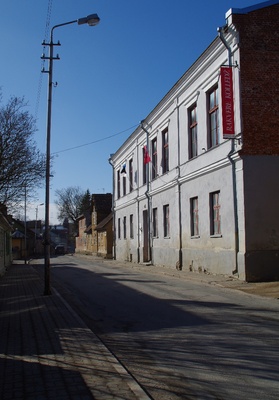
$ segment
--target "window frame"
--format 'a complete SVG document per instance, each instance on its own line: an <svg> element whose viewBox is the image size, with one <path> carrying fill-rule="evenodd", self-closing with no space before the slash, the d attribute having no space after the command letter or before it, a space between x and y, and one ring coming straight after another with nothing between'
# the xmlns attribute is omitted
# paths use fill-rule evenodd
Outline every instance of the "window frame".
<svg viewBox="0 0 279 400"><path fill-rule="evenodd" d="M120 170L117 170L117 198L119 199L121 196L121 191L120 186L121 188L121 183Z"/></svg>
<svg viewBox="0 0 279 400"><path fill-rule="evenodd" d="M130 194L132 192L134 188L133 185L133 159L132 157L129 161L129 190Z"/></svg>
<svg viewBox="0 0 279 400"><path fill-rule="evenodd" d="M189 141L188 139L189 147L189 159L191 159L197 156L198 155L197 138L198 121L197 118L197 103L194 103L188 110L188 133ZM192 115L192 114L194 111L194 119Z"/></svg>
<svg viewBox="0 0 279 400"><path fill-rule="evenodd" d="M143 146L142 151L142 164L143 168L142 172L143 170L142 179L143 184L144 186L147 182L147 163L146 165L144 161L145 159L145 150Z"/></svg>
<svg viewBox="0 0 279 400"><path fill-rule="evenodd" d="M162 131L162 173L164 174L168 172L169 172L169 130L170 129L166 128Z"/></svg>
<svg viewBox="0 0 279 400"><path fill-rule="evenodd" d="M134 237L134 227L133 214L130 214L130 238L133 239Z"/></svg>
<svg viewBox="0 0 279 400"><path fill-rule="evenodd" d="M213 86L209 92L208 90L208 130L209 144L209 148L212 148L219 145L220 143L220 128L219 105L219 89L218 85ZM211 106L211 98L212 94L214 97L213 103ZM214 125L213 123L214 120Z"/></svg>
<svg viewBox="0 0 279 400"><path fill-rule="evenodd" d="M152 236L155 238L159 237L158 236L158 209L159 208L155 207L152 210Z"/></svg>
<svg viewBox="0 0 279 400"><path fill-rule="evenodd" d="M164 238L169 238L170 236L170 215L169 204L167 204L163 206L163 224L164 234Z"/></svg>
<svg viewBox="0 0 279 400"><path fill-rule="evenodd" d="M210 193L210 236L213 237L220 237L222 236L221 225L221 215L220 210L221 206L220 201L220 191L217 191Z"/></svg>
<svg viewBox="0 0 279 400"><path fill-rule="evenodd" d="M126 174L123 174L122 178L122 182L123 196L126 196L127 192L127 181Z"/></svg>
<svg viewBox="0 0 279 400"><path fill-rule="evenodd" d="M190 198L190 227L191 237L194 238L200 237L199 226L199 215L198 200L198 196L197 196Z"/></svg>
<svg viewBox="0 0 279 400"><path fill-rule="evenodd" d="M151 161L152 167L151 176L152 180L156 179L157 175L158 167L158 156L157 141L157 137L154 137L151 143L152 158Z"/></svg>
<svg viewBox="0 0 279 400"><path fill-rule="evenodd" d="M123 218L123 239L127 239L127 219L125 215Z"/></svg>
<svg viewBox="0 0 279 400"><path fill-rule="evenodd" d="M121 239L121 220L122 219L118 218L118 239Z"/></svg>

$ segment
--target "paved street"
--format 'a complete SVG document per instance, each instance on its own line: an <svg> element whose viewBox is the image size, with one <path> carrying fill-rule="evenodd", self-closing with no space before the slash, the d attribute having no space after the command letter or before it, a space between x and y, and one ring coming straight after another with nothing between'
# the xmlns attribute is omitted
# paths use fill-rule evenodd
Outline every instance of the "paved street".
<svg viewBox="0 0 279 400"><path fill-rule="evenodd" d="M191 275L152 267L104 260L95 260L89 257L66 256L54 259L52 270L53 284L75 309L90 328L92 328L152 398L156 400L175 399L220 399L230 400L279 399L279 342L278 338L279 316L279 304L277 298L267 298L241 292L252 287L227 277L222 277Z"/></svg>
<svg viewBox="0 0 279 400"><path fill-rule="evenodd" d="M226 400L279 399L279 364L278 317L279 305L274 284L268 287L269 298L241 292L263 289L264 284L250 286L227 277L202 276L145 266L76 256L61 256L51 260L52 296L43 296L44 281L42 260L34 260L33 265L15 264L0 281L0 400L17 399L31 400L46 399L126 399L152 399L157 400L196 399L203 400L211 399Z"/></svg>
<svg viewBox="0 0 279 400"><path fill-rule="evenodd" d="M4 277L0 278L0 400L7 400L59 400L78 399L87 400L94 399L98 400L121 399L140 399L144 400L149 398L132 378L95 335L73 311L54 289L51 296L43 296L44 286L42 280L31 265L17 264L11 267Z"/></svg>

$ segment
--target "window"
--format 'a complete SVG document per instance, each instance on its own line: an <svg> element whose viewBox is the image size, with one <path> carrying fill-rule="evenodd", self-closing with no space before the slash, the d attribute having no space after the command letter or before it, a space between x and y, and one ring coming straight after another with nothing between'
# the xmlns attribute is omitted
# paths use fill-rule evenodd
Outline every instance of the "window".
<svg viewBox="0 0 279 400"><path fill-rule="evenodd" d="M143 146L142 153L142 161L143 165L142 169L143 173L143 185L146 184L147 180L147 164L145 162L145 149Z"/></svg>
<svg viewBox="0 0 279 400"><path fill-rule="evenodd" d="M152 170L151 175L152 179L155 179L157 176L157 138L154 138L152 141L151 145L152 157Z"/></svg>
<svg viewBox="0 0 279 400"><path fill-rule="evenodd" d="M133 190L133 159L130 159L129 162L129 187L131 193Z"/></svg>
<svg viewBox="0 0 279 400"><path fill-rule="evenodd" d="M123 193L123 196L127 195L126 194L126 174L124 174L122 178Z"/></svg>
<svg viewBox="0 0 279 400"><path fill-rule="evenodd" d="M189 157L190 159L197 156L197 105L195 104L190 108L188 113L189 127Z"/></svg>
<svg viewBox="0 0 279 400"><path fill-rule="evenodd" d="M152 213L152 223L153 233L153 237L158 237L158 217L157 208L153 208Z"/></svg>
<svg viewBox="0 0 279 400"><path fill-rule="evenodd" d="M168 133L168 129L165 129L162 133L162 172L165 173L169 171L169 150Z"/></svg>
<svg viewBox="0 0 279 400"><path fill-rule="evenodd" d="M192 237L197 236L199 236L199 224L198 205L198 197L194 197L190 199L190 204L191 222L191 235Z"/></svg>
<svg viewBox="0 0 279 400"><path fill-rule="evenodd" d="M120 196L120 170L118 170L117 173L117 197L119 200Z"/></svg>
<svg viewBox="0 0 279 400"><path fill-rule="evenodd" d="M121 221L119 217L118 220L118 239L121 239Z"/></svg>
<svg viewBox="0 0 279 400"><path fill-rule="evenodd" d="M126 216L124 217L123 218L123 238L126 239L127 237L126 221Z"/></svg>
<svg viewBox="0 0 279 400"><path fill-rule="evenodd" d="M212 147L216 146L220 143L219 128L219 116L218 95L218 87L216 87L208 94L209 114L209 146Z"/></svg>
<svg viewBox="0 0 279 400"><path fill-rule="evenodd" d="M210 193L210 233L212 236L217 235L221 235L221 225L220 204L220 192L218 191L216 192Z"/></svg>
<svg viewBox="0 0 279 400"><path fill-rule="evenodd" d="M164 237L169 237L170 235L170 230L169 209L169 205L164 205L163 208L163 221L164 233Z"/></svg>
<svg viewBox="0 0 279 400"><path fill-rule="evenodd" d="M134 231L133 218L133 214L131 214L130 217L130 238L134 238Z"/></svg>

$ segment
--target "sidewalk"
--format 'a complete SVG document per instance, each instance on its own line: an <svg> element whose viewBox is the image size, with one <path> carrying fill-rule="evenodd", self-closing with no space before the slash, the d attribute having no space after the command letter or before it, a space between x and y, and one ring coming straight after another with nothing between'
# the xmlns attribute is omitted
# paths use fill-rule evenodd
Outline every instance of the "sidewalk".
<svg viewBox="0 0 279 400"><path fill-rule="evenodd" d="M85 258L94 262L108 264L112 266L119 266L137 270L142 272L147 271L155 274L172 276L178 279L183 279L194 282L210 284L230 289L237 290L250 294L273 299L279 299L279 281L273 282L266 282L250 283L235 278L237 277L218 274L218 275L201 272L191 272L185 268L178 270L174 268L151 265L152 264L138 264L127 261L121 261L106 259L92 255L74 254L73 258Z"/></svg>
<svg viewBox="0 0 279 400"><path fill-rule="evenodd" d="M279 281L271 282L259 282L255 283L251 282L246 282L232 276L210 274L202 272L191 272L186 270L182 270L182 271L165 267L157 267L153 266L147 268L151 268L156 273L164 274L173 276L179 279L184 279L190 281L209 284L229 289L238 290L244 292L248 294L259 296L272 299L279 299Z"/></svg>
<svg viewBox="0 0 279 400"><path fill-rule="evenodd" d="M43 282L32 266L21 263L11 266L4 277L0 278L0 400L16 399L27 400L66 400L70 399L87 400L93 399L108 400L112 399L127 400L139 399L143 400L150 399L145 393L97 337L83 322L55 291L49 296L43 296L44 286Z"/></svg>

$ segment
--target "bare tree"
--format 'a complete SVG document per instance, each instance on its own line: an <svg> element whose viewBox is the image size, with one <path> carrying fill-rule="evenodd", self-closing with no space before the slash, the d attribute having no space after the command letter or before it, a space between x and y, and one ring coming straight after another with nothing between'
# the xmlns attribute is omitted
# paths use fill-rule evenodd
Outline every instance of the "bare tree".
<svg viewBox="0 0 279 400"><path fill-rule="evenodd" d="M29 195L36 192L36 189L42 185L45 174L45 157L37 148L33 136L36 130L34 118L25 109L27 105L24 98L11 97L6 105L0 107L0 202L6 205L9 209L13 209L18 205L23 202L27 191Z"/></svg>
<svg viewBox="0 0 279 400"><path fill-rule="evenodd" d="M84 202L85 196L88 196L89 191L85 192L79 187L74 186L62 189L55 190L56 198L55 202L58 208L58 218L61 222L66 218L70 221L72 221L76 226L78 217L82 214L84 206Z"/></svg>

